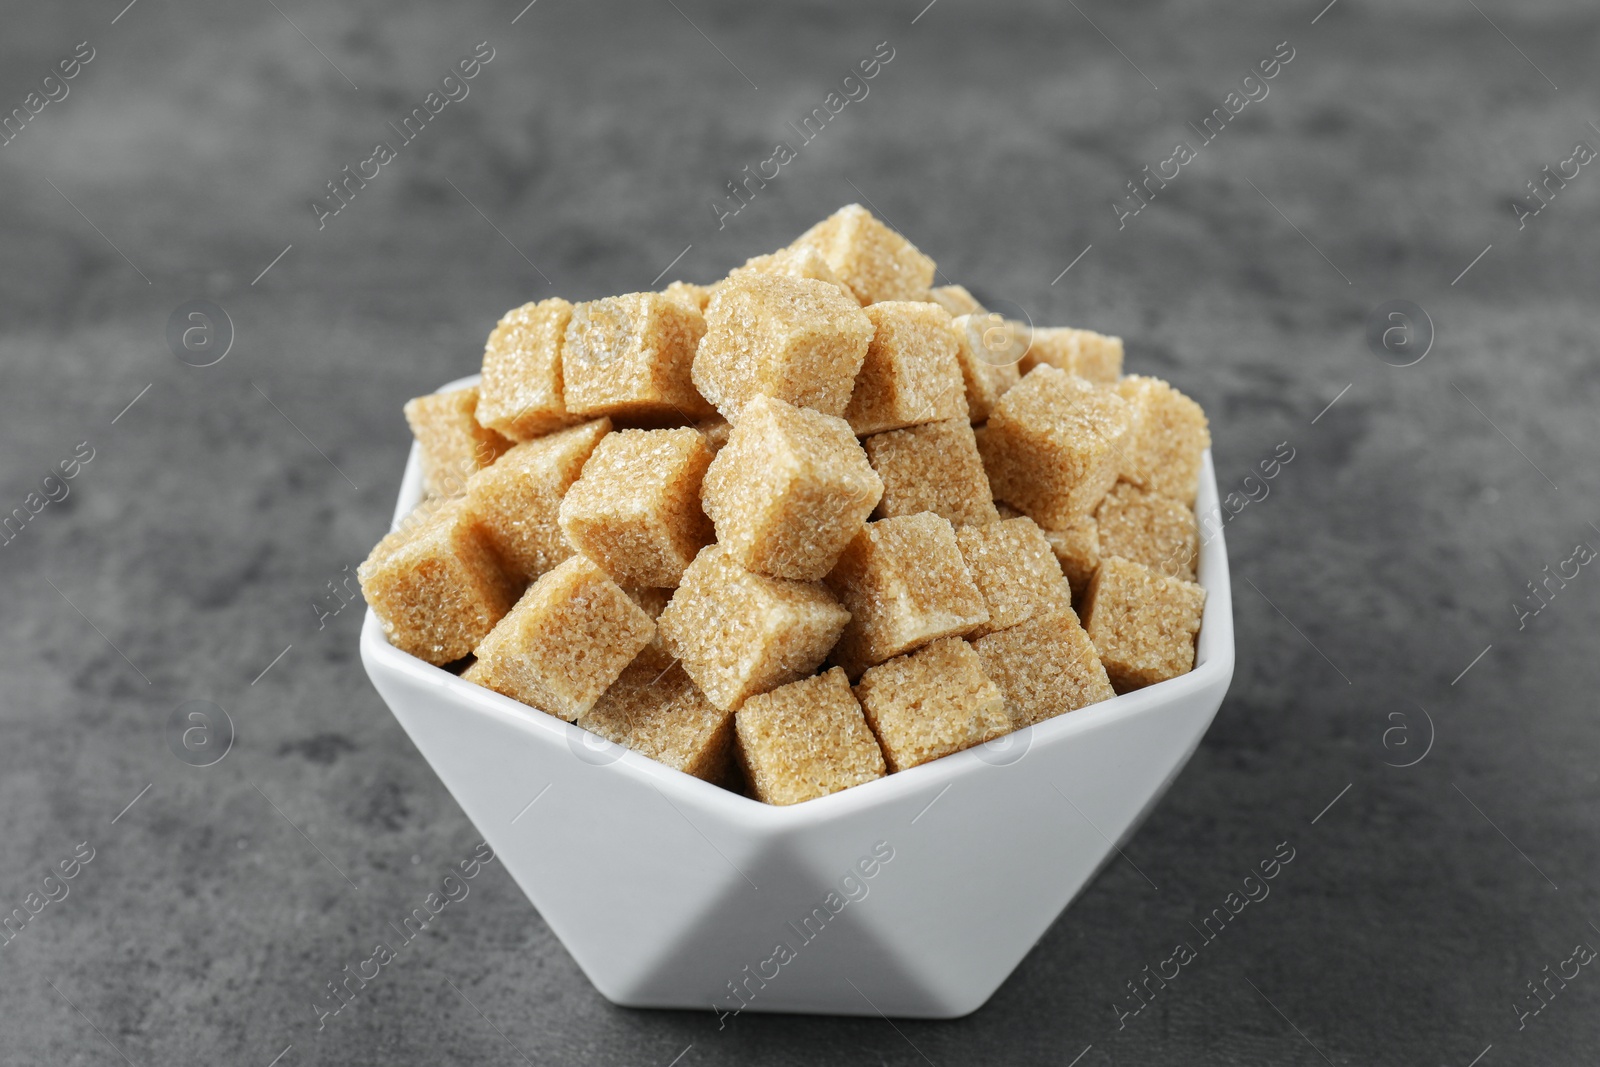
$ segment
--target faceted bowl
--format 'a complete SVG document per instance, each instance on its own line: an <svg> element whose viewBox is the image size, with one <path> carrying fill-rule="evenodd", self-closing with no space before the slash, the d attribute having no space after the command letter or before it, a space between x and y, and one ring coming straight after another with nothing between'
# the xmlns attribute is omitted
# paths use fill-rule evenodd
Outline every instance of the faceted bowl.
<svg viewBox="0 0 1600 1067"><path fill-rule="evenodd" d="M1208 594L1192 673L1048 720L991 743L819 799L788 807L765 806L615 746L562 720L462 680L390 646L369 610L359 642L368 676L409 736L598 991L624 1006L953 1018L980 1007L1160 799L1196 748L1226 694L1235 662L1227 559L1220 529L1200 548L1199 581ZM418 457L413 447L394 516L397 523L422 496ZM1209 453L1202 471L1197 513L1215 515L1219 497Z"/></svg>

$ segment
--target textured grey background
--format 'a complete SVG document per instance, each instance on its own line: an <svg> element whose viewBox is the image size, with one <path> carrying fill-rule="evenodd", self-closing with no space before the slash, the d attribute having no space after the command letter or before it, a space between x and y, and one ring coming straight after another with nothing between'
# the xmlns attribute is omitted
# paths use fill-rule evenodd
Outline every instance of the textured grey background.
<svg viewBox="0 0 1600 1067"><path fill-rule="evenodd" d="M974 3L758 6L710 0L623 5L500 2L8 5L0 38L0 109L9 110L82 39L97 57L0 155L0 512L16 506L82 441L96 457L0 554L0 913L15 907L83 840L95 859L0 955L0 1058L15 1063L243 1063L410 1063L967 1063L1140 1063L1585 1062L1600 1035L1600 979L1584 971L1520 1032L1512 1005L1580 940L1600 946L1596 841L1600 572L1587 568L1520 631L1514 601L1582 539L1597 546L1595 247L1600 178L1588 167L1519 233L1509 202L1581 140L1600 145L1594 64L1600 14L1576 0L1288 3ZM959 280L1044 322L1086 325L1126 336L1129 369L1166 375L1208 407L1225 491L1286 440L1297 457L1230 526L1240 660L1232 692L1192 763L1126 852L1097 879L984 1009L959 1022L742 1017L720 1033L709 1014L622 1011L599 998L499 866L321 1034L309 1005L331 977L480 839L370 689L356 658L357 609L318 622L314 605L384 530L408 440L399 405L476 365L482 339L504 308L552 293L576 299L643 288L689 244L672 274L706 281L851 200L868 200ZM482 39L497 52L470 90L319 233L308 203ZM1298 850L1273 889L1121 1032L1110 1004L1284 839ZM896 58L751 205L719 232L709 202L885 39ZM1119 230L1110 203L1285 39L1296 58L1152 205ZM1363 343L1367 313L1394 297L1426 307L1438 339L1418 366L1386 367ZM197 297L225 307L238 336L226 360L202 370L175 360L163 336L172 309ZM169 751L168 716L190 698L219 702L239 729L224 761L194 770Z"/></svg>

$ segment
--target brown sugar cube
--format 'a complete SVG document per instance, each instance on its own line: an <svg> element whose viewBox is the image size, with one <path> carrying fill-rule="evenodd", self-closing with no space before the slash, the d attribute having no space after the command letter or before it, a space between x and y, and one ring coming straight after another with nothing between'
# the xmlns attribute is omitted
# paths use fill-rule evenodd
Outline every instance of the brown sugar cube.
<svg viewBox="0 0 1600 1067"><path fill-rule="evenodd" d="M661 291L662 295L675 300L687 307L699 312L703 313L712 291L712 287L681 281L674 281Z"/></svg>
<svg viewBox="0 0 1600 1067"><path fill-rule="evenodd" d="M1117 393L1128 402L1136 417L1136 428L1125 451L1123 478L1145 489L1192 507L1196 497L1203 453L1211 444L1207 418L1199 405L1163 380L1131 374L1117 385Z"/></svg>
<svg viewBox="0 0 1600 1067"><path fill-rule="evenodd" d="M1001 690L985 675L980 658L966 641L948 637L868 669L853 690L878 741L891 772L897 772L999 737L1012 729Z"/></svg>
<svg viewBox="0 0 1600 1067"><path fill-rule="evenodd" d="M752 273L772 274L823 281L836 286L852 301L856 300L853 291L840 280L820 254L815 249L808 247L793 247L783 249L771 254L751 258L741 267L731 271L727 279L734 280Z"/></svg>
<svg viewBox="0 0 1600 1067"><path fill-rule="evenodd" d="M1000 687L1013 729L1019 729L1112 697L1115 693L1095 648L1070 608L1062 611L1038 615L1020 625L984 636L972 642L986 675Z"/></svg>
<svg viewBox="0 0 1600 1067"><path fill-rule="evenodd" d="M952 320L958 343L957 354L965 388L970 420L975 423L986 421L1002 395L1020 381L1019 365L1027 351L1029 334L1025 325L1006 319L995 313L981 312L961 315Z"/></svg>
<svg viewBox="0 0 1600 1067"><path fill-rule="evenodd" d="M1082 596L1099 565L1100 553L1097 521L1088 517L1060 531L1047 530L1043 531L1071 587L1074 599Z"/></svg>
<svg viewBox="0 0 1600 1067"><path fill-rule="evenodd" d="M956 531L957 542L971 577L981 592L990 618L967 635L972 638L1018 625L1040 615L1072 610L1071 592L1048 541L1038 527L1026 516L986 524L964 527Z"/></svg>
<svg viewBox="0 0 1600 1067"><path fill-rule="evenodd" d="M1073 328L1035 328L1031 334L1031 344L1021 363L1021 372L1026 373L1036 365L1044 363L1104 385L1115 385L1120 378L1123 359L1123 343L1121 338Z"/></svg>
<svg viewBox="0 0 1600 1067"><path fill-rule="evenodd" d="M468 478L476 471L494 463L513 443L499 433L480 424L476 416L480 388L473 386L415 398L405 403L404 414L418 444L425 492L432 496L458 496L464 492Z"/></svg>
<svg viewBox="0 0 1600 1067"><path fill-rule="evenodd" d="M880 518L934 512L956 525L991 523L998 519L990 487L970 424L962 417L874 435L865 439L862 445L884 487L875 515Z"/></svg>
<svg viewBox="0 0 1600 1067"><path fill-rule="evenodd" d="M733 714L714 708L679 666L669 662L664 669L642 661L642 653L577 721L578 726L675 769L712 783L719 783L726 777L733 759Z"/></svg>
<svg viewBox="0 0 1600 1067"><path fill-rule="evenodd" d="M637 587L623 587L629 598L656 623L674 591L669 588ZM667 651L662 637L658 628L648 645L637 654L635 664L642 663L651 666L658 672L676 663L675 657Z"/></svg>
<svg viewBox="0 0 1600 1067"><path fill-rule="evenodd" d="M1165 577L1141 564L1113 556L1105 556L1086 592L1083 608L1084 626L1117 692L1126 692L1182 675L1192 669L1205 599L1205 589L1194 583Z"/></svg>
<svg viewBox="0 0 1600 1067"><path fill-rule="evenodd" d="M571 722L589 710L655 634L651 620L599 566L582 556L573 556L539 578L474 650L477 660L470 671L476 683Z"/></svg>
<svg viewBox="0 0 1600 1067"><path fill-rule="evenodd" d="M682 661L686 671L714 705L725 710L736 709L747 697L807 676L826 658L850 616L824 585L758 575L739 566L723 546L713 545L701 550L658 621L668 651Z"/></svg>
<svg viewBox="0 0 1600 1067"><path fill-rule="evenodd" d="M574 415L640 418L663 418L677 415L688 421L710 414L710 409L691 383L691 366L705 326L703 316L687 304L659 293L634 293L574 305L565 335L562 357L565 403Z"/></svg>
<svg viewBox="0 0 1600 1067"><path fill-rule="evenodd" d="M1078 334L1075 372L1098 384L1115 385L1122 376L1124 353L1123 341L1120 337L1104 335L1085 330Z"/></svg>
<svg viewBox="0 0 1600 1067"><path fill-rule="evenodd" d="M1100 386L1114 386L1122 376L1122 338L1115 338L1089 330L1077 330L1077 350L1071 370Z"/></svg>
<svg viewBox="0 0 1600 1067"><path fill-rule="evenodd" d="M967 570L949 520L929 513L883 519L866 525L851 542L825 581L851 614L831 658L855 679L867 668L943 637L965 635L989 620L983 597Z"/></svg>
<svg viewBox="0 0 1600 1067"><path fill-rule="evenodd" d="M724 417L735 422L743 406L756 395L767 395L834 416L843 415L874 330L873 322L853 300L832 283L753 270L718 286L705 313L706 331L693 360L693 383Z"/></svg>
<svg viewBox="0 0 1600 1067"><path fill-rule="evenodd" d="M1129 406L1113 392L1047 365L1039 365L1002 397L978 442L995 496L1013 505L1047 529L1063 529L1089 515L1116 481L1124 460L1132 422Z"/></svg>
<svg viewBox="0 0 1600 1067"><path fill-rule="evenodd" d="M984 313L985 309L967 289L960 285L948 285L933 288L929 291L928 298L946 309L952 317Z"/></svg>
<svg viewBox="0 0 1600 1067"><path fill-rule="evenodd" d="M800 803L885 776L884 757L842 670L834 668L822 674L794 682L748 699L735 715L738 757L755 799L778 805Z"/></svg>
<svg viewBox="0 0 1600 1067"><path fill-rule="evenodd" d="M564 495L577 478L597 443L610 431L610 420L602 418L516 445L491 466L477 472L467 482L466 498L472 514L488 537L509 576L525 581L532 580L572 555L574 550L558 525L559 508Z"/></svg>
<svg viewBox="0 0 1600 1067"><path fill-rule="evenodd" d="M1049 544L1071 588L1074 600L1081 597L1099 564L1099 544L1097 522L1092 518L1086 518L1060 531L1040 528L1041 533ZM997 502L996 506L1002 519L1018 518L1022 514L1003 502Z"/></svg>
<svg viewBox="0 0 1600 1067"><path fill-rule="evenodd" d="M935 303L919 301L887 301L862 309L875 328L844 416L856 433L861 436L928 422L967 416L965 388L957 355L957 339L949 314Z"/></svg>
<svg viewBox="0 0 1600 1067"><path fill-rule="evenodd" d="M1100 548L1107 556L1119 556L1145 565L1168 577L1194 580L1198 537L1196 517L1190 508L1172 499L1147 492L1127 482L1119 482L1101 503L1096 513Z"/></svg>
<svg viewBox="0 0 1600 1067"><path fill-rule="evenodd" d="M435 504L425 503L394 531L382 539L356 571L364 597L381 623L391 645L437 666L465 657L512 607L520 585L504 574L485 535L470 514L463 497Z"/></svg>
<svg viewBox="0 0 1600 1067"><path fill-rule="evenodd" d="M602 566L619 583L633 586L674 587L699 549L712 539L712 525L700 506L701 481L712 458L700 432L690 427L658 430L620 430L605 437L596 446L577 481L569 489L559 508L559 526L572 545Z"/></svg>
<svg viewBox="0 0 1600 1067"><path fill-rule="evenodd" d="M757 397L746 404L727 441L706 472L701 495L704 510L714 521L718 541L743 568L777 577L813 582L824 577L862 526L883 493L883 485L845 420L768 397Z"/></svg>
<svg viewBox="0 0 1600 1067"><path fill-rule="evenodd" d="M514 441L526 441L575 421L567 412L563 399L561 352L565 331L571 316L571 304L557 297L536 303L531 302L505 313L489 337L485 348L476 417L480 423Z"/></svg>
<svg viewBox="0 0 1600 1067"><path fill-rule="evenodd" d="M927 296L935 270L935 262L859 205L850 204L806 231L790 247L812 247L824 258L837 277L853 291L861 304L866 305L881 301L922 300Z"/></svg>

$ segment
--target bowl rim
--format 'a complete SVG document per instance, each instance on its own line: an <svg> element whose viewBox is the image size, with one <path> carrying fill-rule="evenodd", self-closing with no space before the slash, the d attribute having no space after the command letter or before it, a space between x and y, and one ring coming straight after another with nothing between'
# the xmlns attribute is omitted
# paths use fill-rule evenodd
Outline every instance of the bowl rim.
<svg viewBox="0 0 1600 1067"><path fill-rule="evenodd" d="M1007 768L984 760L981 745L841 791L793 805L770 805L701 780L623 747L596 770L627 776L707 815L763 833L795 831L846 818L915 795L940 794L957 780ZM1223 530L1219 527L1200 543L1197 581L1207 592L1194 667L1190 673L1051 718L1005 736L1025 743L1024 755L1069 744L1072 738L1152 710L1188 700L1214 687L1227 688L1234 667L1235 651L1228 563ZM558 748L569 759L591 733L561 718L465 680L390 645L375 614L367 608L360 636L360 655L370 676L380 672L397 675L416 685L443 689L460 705ZM418 446L412 442L389 529L395 529L423 496ZM1210 449L1204 454L1195 511L1202 516L1218 508L1218 492ZM477 384L480 376L475 373L441 385L437 393Z"/></svg>

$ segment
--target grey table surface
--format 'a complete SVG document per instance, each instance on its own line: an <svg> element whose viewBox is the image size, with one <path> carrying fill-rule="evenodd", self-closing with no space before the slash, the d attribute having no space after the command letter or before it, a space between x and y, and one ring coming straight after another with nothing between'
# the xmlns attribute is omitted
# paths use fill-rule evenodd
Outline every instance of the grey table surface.
<svg viewBox="0 0 1600 1067"><path fill-rule="evenodd" d="M1581 969L1535 1016L1526 985L1600 937L1596 839L1600 575L1571 561L1599 542L1595 280L1600 177L1573 160L1577 142L1600 145L1594 62L1600 11L1577 0L978 3L744 5L732 2L215 5L116 0L92 5L7 4L0 36L0 113L55 94L0 146L0 512L40 506L59 461L93 455L0 549L0 913L19 907L85 841L94 859L0 951L0 1060L9 1063L711 1063L1443 1063L1590 1062L1600 1033L1600 979ZM1208 408L1225 492L1286 441L1296 457L1230 524L1239 664L1230 695L1191 764L1147 823L979 1012L950 1023L745 1015L721 1031L710 1014L621 1010L599 996L499 866L349 1011L319 1033L311 1002L371 933L480 839L369 686L355 654L360 612L328 597L385 528L406 450L403 400L474 369L485 333L504 309L548 294L580 299L721 274L851 200L867 203L936 258L944 276L1043 323L1085 325L1126 337L1128 369L1167 376ZM1132 979L1285 839L1298 851L1266 900L1124 1028L1112 1008ZM483 41L495 54L471 85L321 228L312 202ZM726 182L763 160L882 41L894 59L737 214L718 220ZM173 309L198 298L226 309L234 340L222 361L202 368L175 359L165 332ZM173 755L171 715L189 699L225 707L238 733L222 762L195 769ZM1409 336L1436 335L1424 360L1378 359L1365 338L1376 308L1400 298L1426 309ZM1281 45L1294 56L1211 142L1194 128ZM1181 143L1196 153L1137 215L1125 187ZM41 81L74 52L92 56L67 83Z"/></svg>

